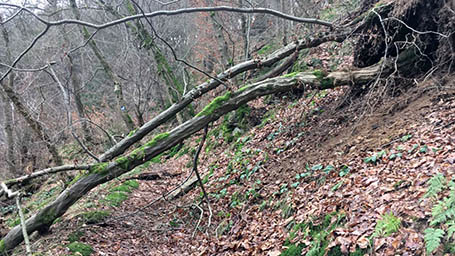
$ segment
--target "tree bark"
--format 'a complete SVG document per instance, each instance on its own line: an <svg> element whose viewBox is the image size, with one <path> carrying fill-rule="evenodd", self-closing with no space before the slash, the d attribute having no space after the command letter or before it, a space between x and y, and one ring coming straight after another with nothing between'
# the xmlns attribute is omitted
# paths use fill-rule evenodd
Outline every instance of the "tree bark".
<svg viewBox="0 0 455 256"><path fill-rule="evenodd" d="M221 59L222 69L225 70L229 67L229 62L233 63L233 57L235 56L229 56L228 48L228 44L225 38L223 30L223 26L220 24L221 20L219 15L215 12L211 12L210 14L209 12L210 21L218 46L218 51L220 55ZM214 3L210 0L205 0L203 1L207 4L205 5L210 5Z"/></svg>
<svg viewBox="0 0 455 256"><path fill-rule="evenodd" d="M17 168L16 162L16 158L14 152L14 143L13 124L13 111L10 100L4 92L0 90L0 95L2 99L3 107L3 114L5 119L4 122L4 128L6 136L7 147L6 156L8 167L10 173L15 176L21 173ZM14 73L10 73L8 82L12 88L13 85L14 77Z"/></svg>

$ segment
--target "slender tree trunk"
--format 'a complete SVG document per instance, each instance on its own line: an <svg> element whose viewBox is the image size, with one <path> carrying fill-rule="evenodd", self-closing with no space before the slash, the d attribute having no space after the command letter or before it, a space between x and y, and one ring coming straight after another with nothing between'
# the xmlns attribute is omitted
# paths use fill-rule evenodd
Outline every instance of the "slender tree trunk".
<svg viewBox="0 0 455 256"><path fill-rule="evenodd" d="M6 138L7 146L6 156L8 167L10 174L16 176L22 173L17 169L16 158L14 152L15 147L14 146L14 142L13 127L14 123L13 116L13 109L11 105L11 102L7 96L3 91L0 91L0 95L2 99L3 105L4 124L4 129L6 134ZM13 87L14 79L14 73L12 72L10 73L8 82L12 88Z"/></svg>
<svg viewBox="0 0 455 256"><path fill-rule="evenodd" d="M144 27L140 20L137 20L133 26L132 23L126 23L126 26L136 32L138 38L141 40L142 46L149 51L150 51L153 56L157 66L158 72L159 77L164 80L166 87L164 91L168 102L171 105L175 103L180 101L183 93L183 86L173 71L171 66L151 35ZM104 7L107 11L117 18L123 18L115 9L108 5L103 1L99 1ZM130 1L128 10L131 15L135 15L139 13L136 6ZM176 114L176 118L179 124L182 124L184 122L184 118L185 112L180 112Z"/></svg>
<svg viewBox="0 0 455 256"><path fill-rule="evenodd" d="M58 152L49 135L41 124L41 123L36 120L32 117L32 112L28 109L14 89L13 77L10 77L10 83L4 83L2 87L3 92L11 101L14 105L17 112L24 118L26 122L34 132L40 139L43 139L49 152L51 153L53 161L57 165L62 165L63 162ZM7 55L7 60L11 63L11 57L8 32L5 27L2 27L2 33L5 43L5 47Z"/></svg>
<svg viewBox="0 0 455 256"><path fill-rule="evenodd" d="M221 24L221 20L219 15L217 12L214 12L210 13L210 22L212 26L218 46L218 51L220 54L221 59L222 69L225 70L230 66L233 64L233 55L231 58L229 55L229 49L228 44L225 38L223 30L223 26ZM213 1L211 0L204 0L207 6L213 5Z"/></svg>
<svg viewBox="0 0 455 256"><path fill-rule="evenodd" d="M80 119L86 119L87 117L81 98L81 94L80 93L82 88L82 84L80 74L81 76L81 70L80 55L77 53L73 53L68 56L69 61L69 65L71 69L71 80L73 91L74 102L75 102L77 112ZM84 136L85 141L90 142L92 141L92 138L89 126L88 126L87 122L82 122L82 129Z"/></svg>
<svg viewBox="0 0 455 256"><path fill-rule="evenodd" d="M113 71L111 67L101 52L94 40L89 40L89 45L92 50L102 66L109 79L114 86L114 92L116 96L117 102L117 111L120 115L128 130L130 131L135 129L135 125L129 113L126 102L123 97L123 90L122 85L119 78ZM77 6L76 0L69 0L73 14L75 15L75 18L79 20L81 16L79 10ZM82 27L80 31L85 41L90 39L90 34L86 28L87 27Z"/></svg>

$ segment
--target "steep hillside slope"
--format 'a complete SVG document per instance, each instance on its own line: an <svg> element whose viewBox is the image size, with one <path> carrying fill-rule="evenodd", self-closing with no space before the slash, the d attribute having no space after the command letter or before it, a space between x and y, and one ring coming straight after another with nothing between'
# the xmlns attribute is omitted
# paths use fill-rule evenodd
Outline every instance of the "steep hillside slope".
<svg viewBox="0 0 455 256"><path fill-rule="evenodd" d="M455 139L453 132L455 125L455 87L450 78L424 82L398 97L389 99L371 112L359 111L361 99L348 105L343 103L344 88L324 91L301 98L295 95L282 95L252 102L243 114L232 115L213 126L200 158L199 171L203 173L205 186L210 195L211 207L210 213L198 187L174 201L161 200L171 185L179 185L191 171L191 156L200 141L189 141L170 159L161 158L164 163L151 164L143 173L155 173L144 180L144 174L137 184L131 178L140 176L137 171L93 192L67 214L46 234L34 242L34 250L45 254L61 255L70 254L69 246L75 252L74 245L90 245L94 251L93 255L318 255L364 254L387 255L423 255L425 251L424 230L430 227L433 205L448 193L444 192L437 197L424 197L429 185L429 179L439 173L449 179L455 174ZM441 253L453 250L449 243L435 251ZM124 192L126 201L115 201L115 195ZM252 129L245 132L245 127L253 125Z"/></svg>

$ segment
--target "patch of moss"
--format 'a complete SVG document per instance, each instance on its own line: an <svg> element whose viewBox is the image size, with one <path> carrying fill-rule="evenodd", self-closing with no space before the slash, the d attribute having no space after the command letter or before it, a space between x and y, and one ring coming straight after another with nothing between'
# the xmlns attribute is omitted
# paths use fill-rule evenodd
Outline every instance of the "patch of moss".
<svg viewBox="0 0 455 256"><path fill-rule="evenodd" d="M79 215L86 224L93 224L98 223L102 221L111 214L110 213L109 211L99 210L101 211L93 211L82 213ZM72 242L74 241L69 241ZM76 239L75 241L77 241Z"/></svg>
<svg viewBox="0 0 455 256"><path fill-rule="evenodd" d="M325 78L326 74L321 70L318 69L313 71L313 75L315 75L319 81L320 80L321 80Z"/></svg>
<svg viewBox="0 0 455 256"><path fill-rule="evenodd" d="M164 152L162 153L158 155L157 155L151 159L151 162L154 163L161 163L161 158L164 154Z"/></svg>
<svg viewBox="0 0 455 256"><path fill-rule="evenodd" d="M78 253L83 256L87 256L91 255L94 251L92 247L86 244L78 242L73 242L68 245L67 246L67 247L71 252L76 254Z"/></svg>
<svg viewBox="0 0 455 256"><path fill-rule="evenodd" d="M334 83L334 79L332 78L327 78L327 73L321 70L314 70L313 73L313 75L315 75L317 79L320 83L321 89L328 89L333 87Z"/></svg>
<svg viewBox="0 0 455 256"><path fill-rule="evenodd" d="M85 232L78 230L79 231L75 231L69 234L67 239L68 239L69 242L72 243L80 240L81 237L85 235Z"/></svg>
<svg viewBox="0 0 455 256"><path fill-rule="evenodd" d="M0 240L0 253L4 253L6 250L6 248L4 240L2 240L4 239Z"/></svg>
<svg viewBox="0 0 455 256"><path fill-rule="evenodd" d="M130 158L137 159L143 159L145 156L145 147L140 147L132 151L130 155L128 155L132 157Z"/></svg>
<svg viewBox="0 0 455 256"><path fill-rule="evenodd" d="M321 89L328 89L333 88L334 84L334 79L332 78L325 78L320 81L321 83Z"/></svg>
<svg viewBox="0 0 455 256"><path fill-rule="evenodd" d="M270 51L272 48L272 46L268 44L264 46L259 50L258 51L257 53L260 55L263 55L269 52L270 52Z"/></svg>
<svg viewBox="0 0 455 256"><path fill-rule="evenodd" d="M99 163L92 166L89 171L90 173L94 173L102 175L106 174L108 171L107 172L108 163L104 162L103 163Z"/></svg>
<svg viewBox="0 0 455 256"><path fill-rule="evenodd" d="M69 186L70 186L77 182L80 178L84 177L87 174L83 171L81 172L79 172L71 181L66 184Z"/></svg>
<svg viewBox="0 0 455 256"><path fill-rule="evenodd" d="M196 115L196 117L211 115L210 114L221 106L223 103L229 100L231 96L231 92L227 92L222 96L217 97L211 102L206 106L205 106L203 110Z"/></svg>
<svg viewBox="0 0 455 256"><path fill-rule="evenodd" d="M38 216L39 220L39 222L47 225L51 224L57 218L57 214L54 208L48 207L50 208L45 208L41 214L41 215Z"/></svg>
<svg viewBox="0 0 455 256"><path fill-rule="evenodd" d="M127 136L127 137L131 137L132 136L136 133L137 129L133 129L135 130L130 131L128 135Z"/></svg>
<svg viewBox="0 0 455 256"><path fill-rule="evenodd" d="M162 140L168 137L169 137L170 134L167 132L163 133L157 135L151 140L145 144L145 146L150 147L152 147L156 145L158 141Z"/></svg>
<svg viewBox="0 0 455 256"><path fill-rule="evenodd" d="M106 201L110 203L110 205L117 207L118 206L129 197L128 196L126 193L118 191L113 191L115 192L112 192L106 196L105 201Z"/></svg>
<svg viewBox="0 0 455 256"><path fill-rule="evenodd" d="M240 88L236 91L236 93L240 93L244 91L250 87L250 85L245 85L247 86L244 86Z"/></svg>
<svg viewBox="0 0 455 256"><path fill-rule="evenodd" d="M7 226L12 227L14 227L20 224L20 218L18 217L14 218L9 218L6 222Z"/></svg>
<svg viewBox="0 0 455 256"><path fill-rule="evenodd" d="M134 189L135 189L139 187L139 183L136 181L132 180L128 180L121 185L115 187L111 189L112 193L113 191L126 192L131 193L133 188Z"/></svg>
<svg viewBox="0 0 455 256"><path fill-rule="evenodd" d="M138 182L135 180L127 180L129 181L125 181L123 184L135 189L139 188L139 182Z"/></svg>
<svg viewBox="0 0 455 256"><path fill-rule="evenodd" d="M57 223L62 222L62 218L60 217L59 217L55 219L52 224L53 225Z"/></svg>
<svg viewBox="0 0 455 256"><path fill-rule="evenodd" d="M285 78L291 78L296 76L299 72L291 72L293 73L286 74L281 77Z"/></svg>
<svg viewBox="0 0 455 256"><path fill-rule="evenodd" d="M121 168L126 170L128 168L129 164L130 161L129 161L128 157L118 157L115 161Z"/></svg>

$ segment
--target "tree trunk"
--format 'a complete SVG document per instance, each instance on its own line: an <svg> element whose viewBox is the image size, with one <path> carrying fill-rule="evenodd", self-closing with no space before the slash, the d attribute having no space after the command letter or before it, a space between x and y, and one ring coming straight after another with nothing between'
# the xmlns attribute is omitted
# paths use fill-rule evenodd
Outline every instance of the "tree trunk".
<svg viewBox="0 0 455 256"><path fill-rule="evenodd" d="M128 130L131 131L135 129L135 125L130 115L128 110L127 105L123 97L123 89L119 79L117 75L115 74L98 47L95 41L90 39L90 33L88 31L86 27L82 27L80 32L85 40L90 40L88 44L101 64L105 72L109 78L114 87L114 92L116 96L117 102L117 113L119 113ZM75 18L79 20L81 16L77 6L76 0L69 0L73 14L75 15Z"/></svg>
<svg viewBox="0 0 455 256"><path fill-rule="evenodd" d="M11 102L7 96L3 91L0 91L0 95L2 99L3 105L3 114L5 119L4 122L4 128L6 136L7 147L6 156L8 167L10 174L16 176L22 174L17 168L16 162L16 158L14 152L14 142L13 127L14 123L13 116L13 110L11 104ZM12 88L13 87L14 79L14 73L12 72L10 73L8 82Z"/></svg>
<svg viewBox="0 0 455 256"><path fill-rule="evenodd" d="M26 122L34 132L40 139L43 139L48 150L51 154L53 160L56 165L62 165L63 162L57 150L50 137L41 123L36 120L32 117L32 112L28 109L14 89L14 84L13 80L14 76L10 76L10 80L9 83L4 83L2 87L3 92L11 101L14 105L17 111L24 118ZM9 48L10 47L9 42L8 32L5 27L2 27L2 34L5 41L5 46L7 58L10 63L11 60L11 54Z"/></svg>
<svg viewBox="0 0 455 256"><path fill-rule="evenodd" d="M73 95L76 107L77 112L80 119L86 119L87 117L81 98L81 94L82 84L80 74L81 76L81 70L80 55L76 52L68 55L69 64L71 71L71 77L70 77L72 85L73 91ZM84 136L84 140L91 143L92 138L89 126L88 126L87 122L82 122L82 129Z"/></svg>
<svg viewBox="0 0 455 256"><path fill-rule="evenodd" d="M223 30L223 26L221 24L221 20L219 14L216 12L211 12L209 16L210 16L210 22L212 26L218 46L218 51L220 55L222 67L223 71L230 67L230 63L233 63L233 57L235 56L229 56L229 49L228 44L225 38ZM209 6L213 5L213 1L211 0L204 0L206 5Z"/></svg>

